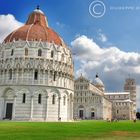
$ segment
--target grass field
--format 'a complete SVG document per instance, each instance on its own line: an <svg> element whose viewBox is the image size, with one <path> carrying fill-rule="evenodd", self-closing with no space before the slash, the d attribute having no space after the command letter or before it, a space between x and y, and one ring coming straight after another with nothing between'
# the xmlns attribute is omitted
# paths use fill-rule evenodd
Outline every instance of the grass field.
<svg viewBox="0 0 140 140"><path fill-rule="evenodd" d="M140 140L140 120L135 123L131 121L127 121L111 122L113 123L102 121L91 121L71 122L54 122L50 123L46 122L11 122L1 121L0 124L0 140Z"/></svg>

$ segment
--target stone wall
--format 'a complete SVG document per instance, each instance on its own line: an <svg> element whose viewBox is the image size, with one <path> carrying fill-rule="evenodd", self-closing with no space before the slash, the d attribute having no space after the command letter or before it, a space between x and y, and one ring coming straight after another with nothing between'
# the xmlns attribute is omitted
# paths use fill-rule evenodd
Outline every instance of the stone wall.
<svg viewBox="0 0 140 140"><path fill-rule="evenodd" d="M6 114L6 109L7 103L12 103L13 107L12 108L12 120L32 120L53 121L57 121L61 118L62 121L72 120L73 114L73 100L74 92L73 94L74 86L74 74L73 63L70 49L67 47L55 45L54 42L50 43L39 41L25 41L20 40L16 41L0 44L0 89L1 87L0 96L0 119L4 119ZM22 102L23 98L23 94L26 94L26 102L24 103ZM41 94L41 103L38 103L39 94ZM52 103L53 96L55 96L55 103ZM63 102L65 96L65 104Z"/></svg>
<svg viewBox="0 0 140 140"><path fill-rule="evenodd" d="M73 119L73 109L72 111L73 105L73 91L64 89L60 89L53 87L49 87L41 86L43 87L37 86L36 87L30 86L2 86L4 87L1 87L0 97L1 95L0 102L1 105L0 110L0 117L1 121L4 117L5 119L6 108L6 104L9 103L13 103L12 115L12 119L15 120L27 120L46 121L58 121L59 118L61 118L61 121L68 121ZM41 103L38 103L38 95L41 94ZM26 99L24 104L23 102L23 96L24 92L26 95ZM52 104L52 98L54 94L55 96L55 102L56 103ZM65 98L65 105L64 102L64 96Z"/></svg>
<svg viewBox="0 0 140 140"><path fill-rule="evenodd" d="M75 80L74 91L74 118L89 119L104 119L106 120L107 118L111 119L112 115L112 103L104 97L103 92L96 87L92 84L86 79L82 76ZM80 110L83 110L83 117L80 116Z"/></svg>

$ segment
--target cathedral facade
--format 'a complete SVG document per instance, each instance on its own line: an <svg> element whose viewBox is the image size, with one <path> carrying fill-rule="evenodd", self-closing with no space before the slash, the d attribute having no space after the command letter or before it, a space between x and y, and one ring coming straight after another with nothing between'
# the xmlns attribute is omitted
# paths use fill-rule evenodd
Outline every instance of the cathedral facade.
<svg viewBox="0 0 140 140"><path fill-rule="evenodd" d="M82 75L77 79L75 80L74 89L75 89L74 100L74 119L103 119L105 120L106 118L111 119L112 117L112 102L105 98L104 93L104 89L103 84L99 78L96 78L96 81L97 87L91 83L88 79L84 78ZM100 84L100 85L98 84L99 82Z"/></svg>
<svg viewBox="0 0 140 140"><path fill-rule="evenodd" d="M46 17L42 11L38 8L32 12L29 16L27 21L25 25L14 31L6 37L2 44L0 44L0 108L0 119L24 120L55 121L61 120L64 121L69 121L73 119L73 108L74 86L74 76L73 63L70 49L66 45L60 36L48 26L48 22Z"/></svg>
<svg viewBox="0 0 140 140"><path fill-rule="evenodd" d="M135 119L136 115L136 87L135 80L130 78L128 79L126 79L124 87L124 92L119 92L109 93L105 92L105 87L103 83L100 78L96 75L95 81L91 82L85 78L81 75L78 79L75 80L74 89L75 89L74 100L74 118L77 119L97 119L110 120L114 119L121 120L128 120Z"/></svg>

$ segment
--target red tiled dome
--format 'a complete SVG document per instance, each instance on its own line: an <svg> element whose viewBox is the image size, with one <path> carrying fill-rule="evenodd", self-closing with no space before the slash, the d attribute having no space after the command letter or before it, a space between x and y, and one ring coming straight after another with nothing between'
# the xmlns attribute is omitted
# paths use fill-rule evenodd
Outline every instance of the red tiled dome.
<svg viewBox="0 0 140 140"><path fill-rule="evenodd" d="M34 13L31 13L25 25L14 31L7 36L4 41L5 43L10 42L12 42L14 40L19 40L36 41L40 41L40 40L44 42L50 42L50 43L54 42L54 44L59 45L65 47L65 45L63 41L59 35L54 31L50 28L48 27L48 23L46 18L42 11L38 9L37 9L32 12Z"/></svg>

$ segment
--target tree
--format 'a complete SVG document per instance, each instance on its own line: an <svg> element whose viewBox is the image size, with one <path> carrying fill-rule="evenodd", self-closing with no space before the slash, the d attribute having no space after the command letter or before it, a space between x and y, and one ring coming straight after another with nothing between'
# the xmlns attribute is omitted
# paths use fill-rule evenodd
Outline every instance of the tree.
<svg viewBox="0 0 140 140"><path fill-rule="evenodd" d="M136 115L137 119L140 119L140 112L137 112Z"/></svg>

